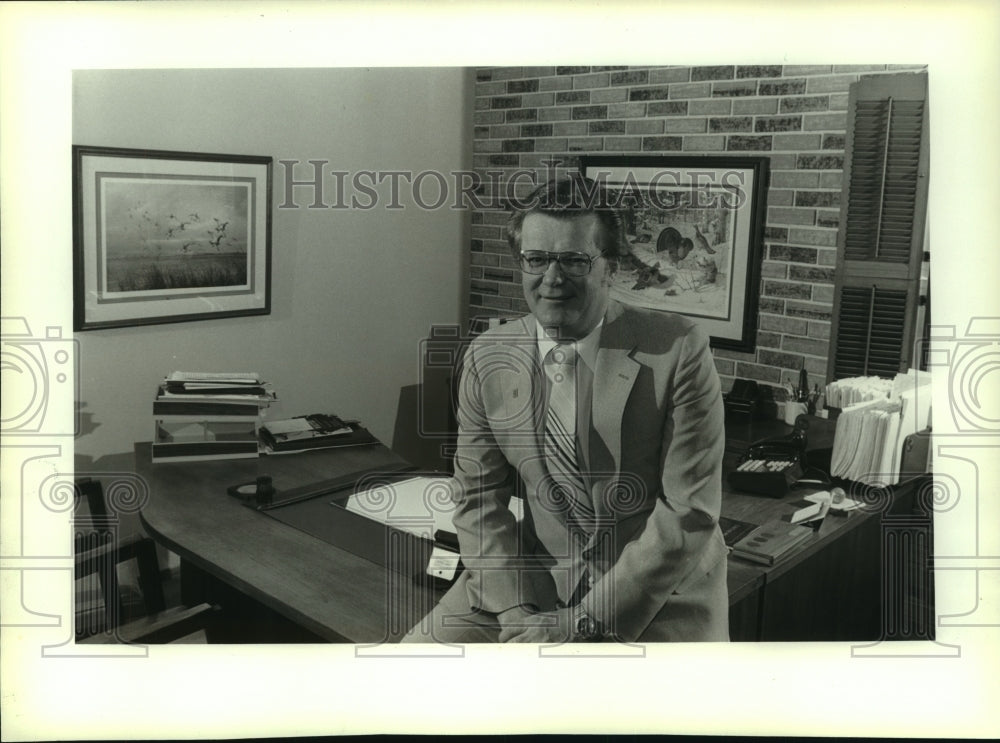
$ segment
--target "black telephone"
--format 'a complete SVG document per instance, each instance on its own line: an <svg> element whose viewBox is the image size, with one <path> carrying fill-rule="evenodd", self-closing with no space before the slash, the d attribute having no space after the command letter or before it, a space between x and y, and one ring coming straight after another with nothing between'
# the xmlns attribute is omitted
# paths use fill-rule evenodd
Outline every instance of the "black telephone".
<svg viewBox="0 0 1000 743"><path fill-rule="evenodd" d="M794 430L788 435L764 440L751 444L739 459L737 468L730 472L728 476L729 485L735 489L765 496L779 498L783 497L802 475L806 464L807 431L809 423L801 417Z"/></svg>

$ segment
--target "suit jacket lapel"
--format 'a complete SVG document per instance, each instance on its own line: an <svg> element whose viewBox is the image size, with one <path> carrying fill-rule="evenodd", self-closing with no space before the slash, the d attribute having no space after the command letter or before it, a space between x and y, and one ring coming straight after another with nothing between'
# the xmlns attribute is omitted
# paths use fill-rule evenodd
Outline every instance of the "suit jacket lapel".
<svg viewBox="0 0 1000 743"><path fill-rule="evenodd" d="M539 482L545 475L540 442L544 426L545 393L543 372L538 358L534 318L529 315L504 326L506 339L494 352L499 356L490 360L489 384L502 398L502 407L488 412L493 424L495 438L510 462L528 485ZM609 305L601 333L593 384L589 449L589 468L600 474L592 489L598 514L607 515L602 496L608 478L620 472L622 453L622 422L625 407L641 365L630 356L639 342L624 321L622 305L612 301ZM499 355L506 353L502 361Z"/></svg>
<svg viewBox="0 0 1000 743"><path fill-rule="evenodd" d="M622 306L616 302L611 302L605 317L605 324L602 330L595 371L592 410L592 427L597 436L592 435L590 444L591 466L598 472L620 472L622 447L622 422L625 407L640 367L631 355L638 341L624 321Z"/></svg>

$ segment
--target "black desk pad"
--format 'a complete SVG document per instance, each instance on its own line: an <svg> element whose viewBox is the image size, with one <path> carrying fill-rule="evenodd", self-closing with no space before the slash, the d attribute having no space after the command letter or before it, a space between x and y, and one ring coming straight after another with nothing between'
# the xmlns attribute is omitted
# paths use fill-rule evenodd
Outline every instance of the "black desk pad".
<svg viewBox="0 0 1000 743"><path fill-rule="evenodd" d="M385 524L344 508L358 481L364 479L366 488L427 474L407 468L387 473L384 469L363 471L322 483L277 494L273 505L258 509L261 513L318 538L334 546L381 566L411 577L417 577L425 574L434 545L432 541L389 527Z"/></svg>

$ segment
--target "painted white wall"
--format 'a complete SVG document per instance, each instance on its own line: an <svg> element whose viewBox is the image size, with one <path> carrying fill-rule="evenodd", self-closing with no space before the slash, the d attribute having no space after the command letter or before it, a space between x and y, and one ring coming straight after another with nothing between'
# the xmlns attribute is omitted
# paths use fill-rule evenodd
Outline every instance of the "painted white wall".
<svg viewBox="0 0 1000 743"><path fill-rule="evenodd" d="M274 385L280 400L268 413L273 418L325 410L360 419L383 441L391 442L400 387L418 382L419 343L433 323L461 323L467 288L468 213L451 208L428 210L415 207L404 187L400 210L375 209L306 209L313 199L310 189L295 189L303 208L277 209L285 200L285 172L278 160L328 160L327 170L438 170L443 173L470 168L471 77L461 68L347 69L77 70L73 77L73 144L274 156L271 315L78 332L83 427L75 446L77 456L94 457L131 450L133 442L152 438L152 400L159 380L172 370L260 371ZM326 179L325 202L335 202L334 180ZM308 165L294 172L297 181L312 176ZM428 181L426 195L435 195Z"/></svg>

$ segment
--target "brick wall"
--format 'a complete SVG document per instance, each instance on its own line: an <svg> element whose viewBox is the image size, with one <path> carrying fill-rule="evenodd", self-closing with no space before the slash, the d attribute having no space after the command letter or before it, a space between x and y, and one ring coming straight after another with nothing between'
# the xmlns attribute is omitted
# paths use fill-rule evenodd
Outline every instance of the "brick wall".
<svg viewBox="0 0 1000 743"><path fill-rule="evenodd" d="M725 65L684 67L511 67L478 69L476 73L474 116L474 167L484 180L483 195L498 196L518 170L535 171L540 182L551 169L547 161L560 160L559 169L577 169L580 154L732 154L765 155L770 159L771 184L768 192L756 351L748 354L714 348L717 368L727 391L736 377L750 378L772 386L795 380L803 364L816 382L826 377L849 86L861 76L924 69L917 65ZM473 211L469 311L473 332L481 330L491 317L526 313L517 269L503 236L506 213L488 208ZM529 177L516 180L518 196L530 188Z"/></svg>

